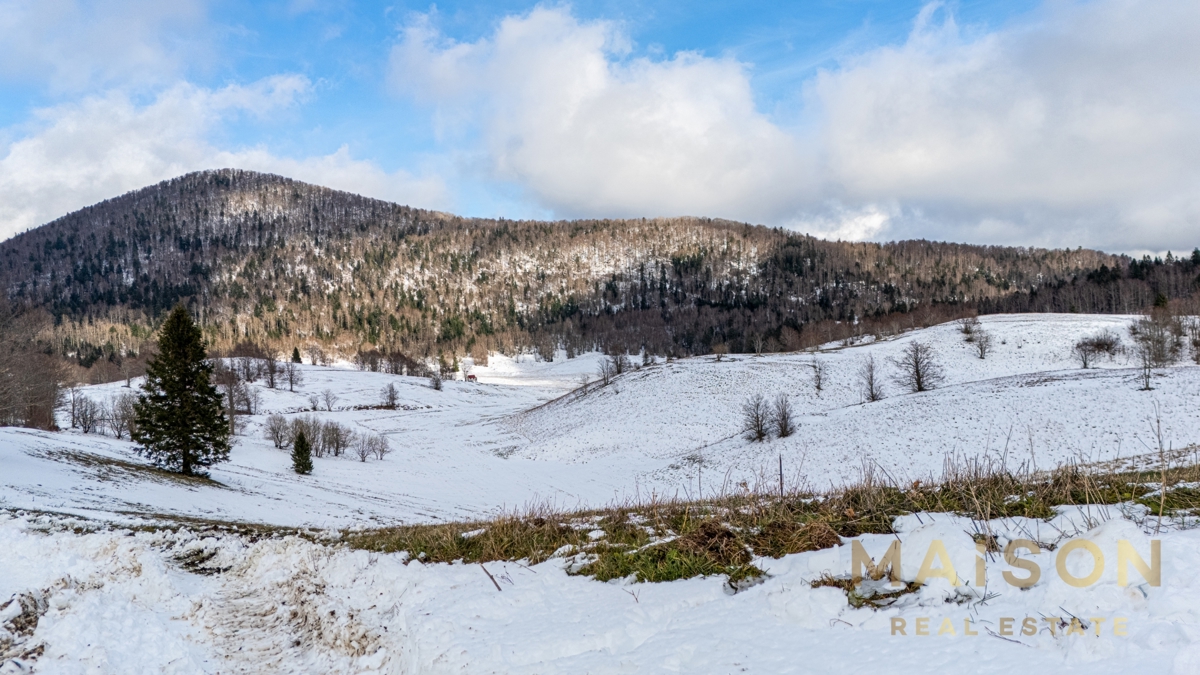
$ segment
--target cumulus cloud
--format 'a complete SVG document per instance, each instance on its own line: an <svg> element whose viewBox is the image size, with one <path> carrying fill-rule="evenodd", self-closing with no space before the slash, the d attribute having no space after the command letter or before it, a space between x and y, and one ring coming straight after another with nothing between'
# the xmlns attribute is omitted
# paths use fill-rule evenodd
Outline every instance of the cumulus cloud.
<svg viewBox="0 0 1200 675"><path fill-rule="evenodd" d="M59 91L78 91L97 85L152 84L170 80L188 66L206 62L214 56L204 0L109 0L99 3L82 0L0 0L0 77L44 83Z"/></svg>
<svg viewBox="0 0 1200 675"><path fill-rule="evenodd" d="M1194 245L1200 205L1200 5L1193 3L1137 3L1120 0L1079 5L1052 5L1021 26L966 40L951 18L936 24L927 6L908 41L900 47L878 49L815 79L808 98L825 116L822 131L826 173L836 196L850 201L890 197L922 213L906 228L916 234L934 222L945 236L972 239L983 233L1012 242L1087 243L1112 246L1158 248Z"/></svg>
<svg viewBox="0 0 1200 675"><path fill-rule="evenodd" d="M682 52L664 61L628 57L628 42L611 22L579 22L565 10L538 8L524 16L505 18L492 36L473 43L455 43L442 38L423 20L408 28L392 55L392 82L399 89L436 106L443 138L478 135L486 174L522 185L538 202L561 214L614 216L690 214L772 220L793 213L813 175L798 140L757 112L743 63Z"/></svg>
<svg viewBox="0 0 1200 675"><path fill-rule="evenodd" d="M515 183L559 215L705 214L750 220L850 238L926 237L995 243L1098 246L1118 250L1192 247L1200 211L1200 4L1102 0L1083 4L1050 4L1018 23L990 33L962 30L943 7L926 6L904 44L872 49L816 76L803 91L804 108L788 116L813 121L788 128L755 108L748 66L733 60L683 53L661 60L630 58L630 43L614 23L578 21L568 10L542 8L502 21L492 35L468 44L448 40L421 18L405 29L390 59L394 87L433 106L446 142L465 144L491 178Z"/></svg>
<svg viewBox="0 0 1200 675"><path fill-rule="evenodd" d="M296 159L277 156L263 147L223 149L209 141L212 130L233 115L267 116L291 105L311 89L309 81L300 75L278 75L249 84L210 89L182 83L167 88L150 102L142 105L120 90L39 111L33 124L5 133L17 139L0 149L0 240L76 209L189 171L226 167L266 171L383 199L438 205L446 204L445 190L439 178L415 177L405 172L387 173L372 162L354 159L345 147L329 155Z"/></svg>

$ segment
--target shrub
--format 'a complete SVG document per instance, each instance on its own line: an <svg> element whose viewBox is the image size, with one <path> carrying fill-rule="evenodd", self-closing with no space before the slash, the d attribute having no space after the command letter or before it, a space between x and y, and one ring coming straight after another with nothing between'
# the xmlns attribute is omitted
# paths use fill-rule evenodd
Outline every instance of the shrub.
<svg viewBox="0 0 1200 675"><path fill-rule="evenodd" d="M882 400L884 396L874 355L868 355L863 361L859 369L859 377L862 389L862 396L866 401L871 402Z"/></svg>
<svg viewBox="0 0 1200 675"><path fill-rule="evenodd" d="M773 409L772 423L775 428L776 434L781 438L785 438L793 434L795 430L794 415L790 402L786 394L781 393L775 398Z"/></svg>
<svg viewBox="0 0 1200 675"><path fill-rule="evenodd" d="M391 409L396 409L398 402L398 391L393 383L390 383L381 389L380 395L381 399L381 405L386 408Z"/></svg>
<svg viewBox="0 0 1200 675"><path fill-rule="evenodd" d="M291 426L283 415L273 414L268 417L265 430L266 437L273 442L275 448L280 449L292 443L292 433Z"/></svg>
<svg viewBox="0 0 1200 675"><path fill-rule="evenodd" d="M1119 353L1122 349L1120 338L1114 333L1107 329L1093 335L1081 339L1073 345L1072 352L1083 369L1088 368L1098 355L1106 354L1112 357Z"/></svg>
<svg viewBox="0 0 1200 675"><path fill-rule="evenodd" d="M742 431L746 433L749 439L755 441L763 441L767 436L769 411L768 406L762 394L755 394L744 403L742 409Z"/></svg>
<svg viewBox="0 0 1200 675"><path fill-rule="evenodd" d="M981 360L986 359L986 356L991 352L993 341L991 334L982 330L975 330L974 339L973 343L975 351Z"/></svg>
<svg viewBox="0 0 1200 675"><path fill-rule="evenodd" d="M371 433L372 434L364 434L360 436L354 446L354 451L355 455L361 462L365 462L369 457L374 457L380 460L384 459L390 452L390 447L385 436Z"/></svg>

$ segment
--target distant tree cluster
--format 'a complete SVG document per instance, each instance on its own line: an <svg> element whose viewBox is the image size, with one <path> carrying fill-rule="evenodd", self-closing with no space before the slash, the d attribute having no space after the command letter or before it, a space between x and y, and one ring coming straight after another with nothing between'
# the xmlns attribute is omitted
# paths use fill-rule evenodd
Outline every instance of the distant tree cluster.
<svg viewBox="0 0 1200 675"><path fill-rule="evenodd" d="M136 416L135 405L139 397L131 392L117 394L104 401L98 401L84 395L79 387L72 387L67 390L65 406L71 429L78 429L84 433L102 433L109 432L119 440L136 432Z"/></svg>
<svg viewBox="0 0 1200 675"><path fill-rule="evenodd" d="M50 325L50 318L44 311L26 309L14 306L0 299L0 426L21 426L49 429L56 429L55 411L63 399L62 380L67 377L66 369L61 361L46 353L38 338Z"/></svg>
<svg viewBox="0 0 1200 675"><path fill-rule="evenodd" d="M350 428L334 421L324 420L312 415L302 415L289 419L283 415L273 414L267 418L264 433L277 449L294 449L303 438L303 453L312 458L352 456L364 462L373 457L382 461L392 450L386 436L372 433L356 433Z"/></svg>

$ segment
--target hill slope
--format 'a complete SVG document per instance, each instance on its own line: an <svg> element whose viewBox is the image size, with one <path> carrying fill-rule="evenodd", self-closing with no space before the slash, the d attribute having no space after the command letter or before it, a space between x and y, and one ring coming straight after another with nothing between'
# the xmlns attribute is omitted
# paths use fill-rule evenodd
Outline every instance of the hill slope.
<svg viewBox="0 0 1200 675"><path fill-rule="evenodd" d="M1158 296L1185 297L1194 291L1199 261L1137 261L1087 250L1059 251L957 245L915 241L880 244L829 242L775 229L697 218L540 222L463 218L401 206L255 172L222 170L190 174L97 204L0 243L0 285L15 302L47 308L59 321L52 347L87 365L137 352L163 311L182 299L200 316L211 344L222 350L249 339L283 352L310 344L344 356L375 348L426 357L537 349L547 356L560 346L573 353L599 347L680 355L708 353L720 344L734 352L801 348L860 332L932 323L970 310L1135 312Z"/></svg>
<svg viewBox="0 0 1200 675"><path fill-rule="evenodd" d="M1132 365L1120 357L1084 371L1071 359L1069 344L1104 327L1125 335L1128 317L1061 315L999 315L981 321L997 342L994 352L981 362L952 324L906 333L901 337L818 353L828 371L819 396L811 383L812 354L688 358L641 368L579 396L579 376L593 374L601 358L597 353L551 362L495 357L488 367L475 367L479 383L450 382L439 392L419 378L304 365L305 382L294 392L251 384L262 402L236 440L230 462L213 468L214 484L181 481L147 470L130 443L103 436L0 428L0 506L86 513L161 514L319 526L466 519L545 500L569 508L657 494L682 496L736 489L738 483L777 485L780 457L788 484L824 487L859 480L866 465L904 482L941 474L946 459L1005 461L1012 469L1028 461L1046 469L1070 460L1105 461L1152 453L1158 444L1152 424L1160 422L1164 443L1175 450L1200 444L1200 368L1189 363L1158 370L1152 391L1140 391ZM274 448L263 432L269 413L293 419L306 414L390 439L394 453L365 463L349 456L317 458L312 477L292 473L287 451ZM856 369L871 355L885 374L892 370L887 360L914 339L932 345L947 373L944 387L908 395L889 383L887 399L861 404ZM741 404L754 393L791 395L799 428L793 437L752 443L741 434ZM396 410L362 409L380 402L380 389L391 382L400 392ZM84 388L85 395L101 402L128 390L117 383ZM311 399L328 390L335 396L333 411L312 412Z"/></svg>

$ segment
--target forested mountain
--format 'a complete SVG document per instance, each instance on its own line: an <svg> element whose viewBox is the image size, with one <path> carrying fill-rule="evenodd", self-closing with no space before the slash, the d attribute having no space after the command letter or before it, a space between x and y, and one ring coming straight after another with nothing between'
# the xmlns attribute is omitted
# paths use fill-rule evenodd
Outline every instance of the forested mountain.
<svg viewBox="0 0 1200 675"><path fill-rule="evenodd" d="M886 244L829 242L779 229L701 218L560 221L546 222L466 218L402 206L256 172L221 170L194 173L96 204L0 243L0 282L11 303L48 310L55 322L47 344L85 365L137 352L172 305L184 301L201 322L212 346L221 351L249 341L283 352L314 347L345 356L376 350L421 359L500 351L604 348L670 354L787 349L969 312L1032 311L1134 312L1164 298L1188 298L1196 291L1200 257L1145 261L1088 250L1049 250L906 241Z"/></svg>

